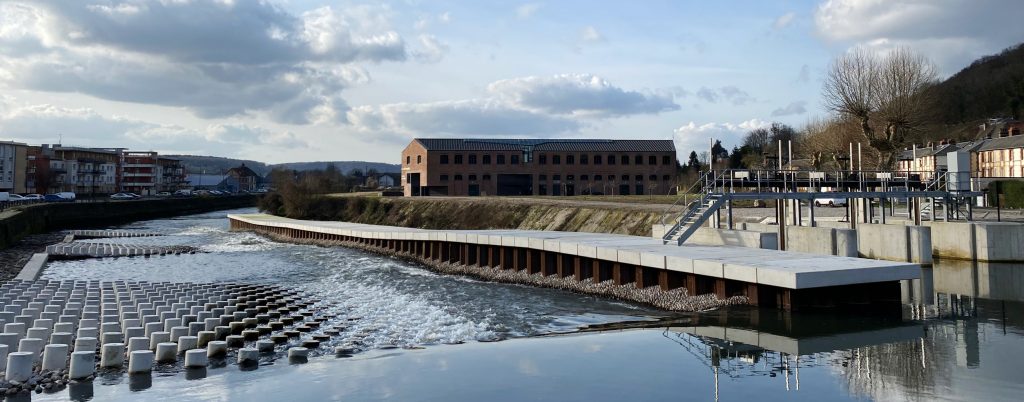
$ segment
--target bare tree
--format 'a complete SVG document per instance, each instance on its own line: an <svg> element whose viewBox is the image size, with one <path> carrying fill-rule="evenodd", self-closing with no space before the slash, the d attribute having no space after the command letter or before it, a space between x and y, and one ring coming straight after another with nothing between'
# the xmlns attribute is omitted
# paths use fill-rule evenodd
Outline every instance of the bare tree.
<svg viewBox="0 0 1024 402"><path fill-rule="evenodd" d="M895 163L897 153L904 145L908 134L921 129L929 121L933 100L927 89L935 83L937 78L936 69L930 60L909 50L898 48L881 57L864 49L856 49L836 59L827 74L823 90L826 106L840 114L859 121L861 133L870 146L879 152L879 168L891 168Z"/></svg>

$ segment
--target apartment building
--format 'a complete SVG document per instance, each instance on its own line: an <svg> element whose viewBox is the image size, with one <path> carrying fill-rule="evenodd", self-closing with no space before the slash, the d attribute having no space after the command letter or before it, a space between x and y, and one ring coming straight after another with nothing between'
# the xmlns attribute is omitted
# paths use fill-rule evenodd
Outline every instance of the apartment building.
<svg viewBox="0 0 1024 402"><path fill-rule="evenodd" d="M9 141L0 141L0 192L25 193L26 189L27 158L28 144Z"/></svg>
<svg viewBox="0 0 1024 402"><path fill-rule="evenodd" d="M80 194L109 194L117 191L118 177L117 169L120 149L106 148L67 147L57 144L53 145L44 144L33 148L26 156L26 192L38 193L73 192Z"/></svg>

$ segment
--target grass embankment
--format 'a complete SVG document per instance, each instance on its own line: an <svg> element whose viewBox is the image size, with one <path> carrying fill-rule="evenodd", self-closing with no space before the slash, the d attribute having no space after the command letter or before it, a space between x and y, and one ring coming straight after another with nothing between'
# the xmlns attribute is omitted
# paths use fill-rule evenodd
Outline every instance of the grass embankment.
<svg viewBox="0 0 1024 402"><path fill-rule="evenodd" d="M265 198L260 206L266 212L297 219L337 221L431 229L463 230L490 229L515 229L627 234L650 237L652 225L660 222L667 206L627 208L611 203L607 205L591 202L579 205L563 202L548 202L544 199L485 197L473 198L469 197L451 198L438 197L400 198L355 195L299 197L291 202L279 195L272 195ZM577 199L579 197L548 197Z"/></svg>

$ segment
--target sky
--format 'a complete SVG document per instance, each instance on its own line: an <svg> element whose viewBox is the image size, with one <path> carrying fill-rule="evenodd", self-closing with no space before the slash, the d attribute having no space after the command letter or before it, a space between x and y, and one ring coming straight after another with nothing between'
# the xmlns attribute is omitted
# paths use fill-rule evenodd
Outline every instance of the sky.
<svg viewBox="0 0 1024 402"><path fill-rule="evenodd" d="M271 163L323 160L360 160L398 163L401 149L416 137L673 139L682 158L692 150L703 151L714 138L731 148L749 130L778 122L797 126L829 114L821 100L822 78L833 58L858 47L880 53L905 46L930 58L945 78L974 61L1024 40L1024 0L632 1L463 1L177 0L0 0L0 140L129 149L253 159Z"/></svg>

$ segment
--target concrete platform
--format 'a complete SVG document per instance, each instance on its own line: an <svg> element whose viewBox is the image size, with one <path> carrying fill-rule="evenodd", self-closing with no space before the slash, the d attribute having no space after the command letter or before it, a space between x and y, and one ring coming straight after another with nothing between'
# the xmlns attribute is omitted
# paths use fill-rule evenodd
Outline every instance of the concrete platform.
<svg viewBox="0 0 1024 402"><path fill-rule="evenodd" d="M804 253L729 246L663 245L660 240L644 237L610 234L568 232L505 230L433 230L336 222L297 220L262 214L229 215L229 219L258 226L290 229L311 233L367 239L414 241L430 241L525 248L651 268L795 290L917 279L920 275L920 265L916 264L845 257L816 255Z"/></svg>

